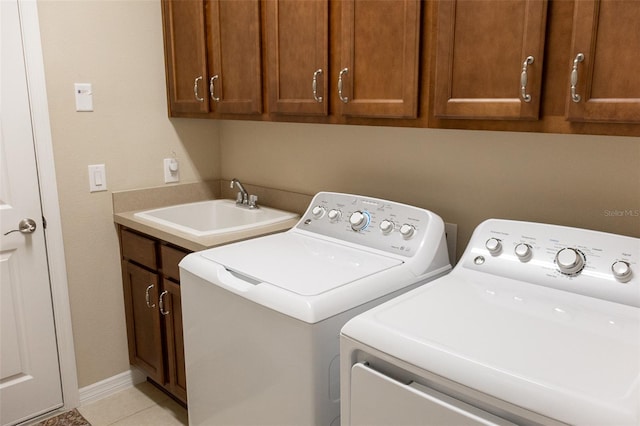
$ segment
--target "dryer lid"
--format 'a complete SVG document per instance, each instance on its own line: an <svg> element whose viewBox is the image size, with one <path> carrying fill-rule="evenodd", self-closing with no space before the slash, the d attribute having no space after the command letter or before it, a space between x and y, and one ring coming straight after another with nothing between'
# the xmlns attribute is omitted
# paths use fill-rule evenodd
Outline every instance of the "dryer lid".
<svg viewBox="0 0 640 426"><path fill-rule="evenodd" d="M361 250L322 239L290 232L286 232L236 243L208 250L201 253L202 257L222 265L229 270L252 279L270 284L302 296L315 296L402 264L401 260Z"/></svg>

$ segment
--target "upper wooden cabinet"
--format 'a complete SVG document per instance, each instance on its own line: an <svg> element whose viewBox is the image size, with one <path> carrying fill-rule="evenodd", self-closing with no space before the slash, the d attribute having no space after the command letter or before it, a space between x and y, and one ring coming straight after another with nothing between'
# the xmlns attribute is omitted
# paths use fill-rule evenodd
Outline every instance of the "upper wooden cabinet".
<svg viewBox="0 0 640 426"><path fill-rule="evenodd" d="M341 117L413 118L417 116L419 78L420 40L421 4L420 0L342 0L331 15L328 0L270 0L265 2L266 20L266 40L269 112L277 114L312 115L327 115L330 111L339 122ZM331 33L340 41L329 50L329 37ZM333 60L330 68L330 56Z"/></svg>
<svg viewBox="0 0 640 426"><path fill-rule="evenodd" d="M441 128L622 135L640 136L640 82L635 71L640 58L640 32L636 28L640 18L639 0L174 0L161 0L163 11L169 114L176 117L198 117Z"/></svg>
<svg viewBox="0 0 640 426"><path fill-rule="evenodd" d="M546 0L450 0L438 2L435 71L434 113L437 118L537 119L540 108L547 4Z"/></svg>
<svg viewBox="0 0 640 426"><path fill-rule="evenodd" d="M265 3L266 25L266 41L269 111L276 114L319 115L327 115L329 102L328 96L329 30L328 0L270 0Z"/></svg>
<svg viewBox="0 0 640 426"><path fill-rule="evenodd" d="M167 82L170 116L192 116L196 114L261 114L262 108L261 33L260 0L227 1L223 0L162 0L163 12Z"/></svg>
<svg viewBox="0 0 640 426"><path fill-rule="evenodd" d="M420 0L400 0L390 1L368 0L341 0L341 25L340 60L338 68L331 70L338 75L337 90L340 113L345 116L398 118L413 118L417 116L419 77L421 4Z"/></svg>
<svg viewBox="0 0 640 426"><path fill-rule="evenodd" d="M209 94L213 102L212 111L223 114L258 114L262 112L261 34L260 0L231 1L227 0L207 0L207 43L209 47Z"/></svg>
<svg viewBox="0 0 640 426"><path fill-rule="evenodd" d="M207 49L205 39L205 26L204 5L203 1L183 0L164 0L162 4L164 27L164 36L165 56L167 79L168 103L170 114L181 113L205 113L209 112L207 81Z"/></svg>
<svg viewBox="0 0 640 426"><path fill-rule="evenodd" d="M575 121L640 122L640 79L638 75L638 65L640 61L640 3L636 0L580 0L575 3L573 24L571 76L567 99L567 119Z"/></svg>

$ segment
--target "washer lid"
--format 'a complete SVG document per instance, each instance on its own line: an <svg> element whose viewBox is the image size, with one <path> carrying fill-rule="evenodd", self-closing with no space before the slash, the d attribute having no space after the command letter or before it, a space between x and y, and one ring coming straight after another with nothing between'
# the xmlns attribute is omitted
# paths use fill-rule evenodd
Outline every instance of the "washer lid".
<svg viewBox="0 0 640 426"><path fill-rule="evenodd" d="M315 296L352 282L402 264L401 260L372 253L317 238L291 232L287 232L249 240L220 247L201 252L202 257L220 264L229 270L252 279L270 284L302 296Z"/></svg>
<svg viewBox="0 0 640 426"><path fill-rule="evenodd" d="M348 322L342 330L343 334L418 367L529 410L571 424L637 424L640 417L638 404L640 375L640 309L633 307L498 277L465 278L454 273L374 308Z"/></svg>

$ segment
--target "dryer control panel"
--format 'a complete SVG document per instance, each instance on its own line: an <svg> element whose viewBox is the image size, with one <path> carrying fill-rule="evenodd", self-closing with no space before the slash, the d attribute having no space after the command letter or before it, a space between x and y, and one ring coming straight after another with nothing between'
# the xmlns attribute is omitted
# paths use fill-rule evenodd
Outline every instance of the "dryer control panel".
<svg viewBox="0 0 640 426"><path fill-rule="evenodd" d="M428 210L391 201L349 194L322 192L316 195L296 227L298 229L337 239L344 242L356 244L387 252L409 257L414 256L425 243L437 246L444 235L444 224L441 218Z"/></svg>
<svg viewBox="0 0 640 426"><path fill-rule="evenodd" d="M640 239L590 230L538 223L491 219L484 222L477 227L460 262L467 268L597 298L640 307Z"/></svg>

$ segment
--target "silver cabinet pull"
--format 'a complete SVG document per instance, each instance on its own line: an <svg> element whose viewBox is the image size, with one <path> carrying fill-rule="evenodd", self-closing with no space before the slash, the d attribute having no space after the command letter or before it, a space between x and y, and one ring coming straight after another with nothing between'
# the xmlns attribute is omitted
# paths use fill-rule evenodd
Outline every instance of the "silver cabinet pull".
<svg viewBox="0 0 640 426"><path fill-rule="evenodd" d="M578 53L573 62L570 80L571 84L570 88L572 101L576 103L581 102L581 96L576 93L576 89L578 80L578 64L584 61L584 53Z"/></svg>
<svg viewBox="0 0 640 426"><path fill-rule="evenodd" d="M348 103L349 100L348 97L343 97L342 93L343 89L343 76L348 73L348 68L344 68L340 71L339 75L338 84L338 93L340 100L344 103Z"/></svg>
<svg viewBox="0 0 640 426"><path fill-rule="evenodd" d="M202 81L203 77L201 75L194 80L194 95L197 101L202 102L204 101L204 98L198 96L199 88L199 82Z"/></svg>
<svg viewBox="0 0 640 426"><path fill-rule="evenodd" d="M210 78L210 83L209 88L211 99L216 102L220 102L220 97L216 97L215 94L215 81L219 79L219 75L214 75L214 76Z"/></svg>
<svg viewBox="0 0 640 426"><path fill-rule="evenodd" d="M322 74L323 70L322 69L318 69L314 72L313 76L312 85L313 96L315 101L319 103L323 103L323 97L321 96L317 96L317 82L318 76Z"/></svg>
<svg viewBox="0 0 640 426"><path fill-rule="evenodd" d="M534 56L528 56L523 63L521 75L521 97L524 102L531 102L532 98L530 94L526 93L527 86L528 80L528 65L533 64L534 60Z"/></svg>
<svg viewBox="0 0 640 426"><path fill-rule="evenodd" d="M146 304L148 308L153 308L157 305L150 303L150 295L149 293L152 288L154 288L154 284L150 284L146 289L145 294Z"/></svg>
<svg viewBox="0 0 640 426"><path fill-rule="evenodd" d="M14 232L19 232L23 234L29 234L34 233L37 227L36 223L33 219L27 218L25 218L20 221L18 225L18 229L15 229L7 232L3 234L5 236Z"/></svg>
<svg viewBox="0 0 640 426"><path fill-rule="evenodd" d="M162 315L165 316L169 314L170 312L164 310L164 296L169 292L166 290L162 292L159 298L159 308Z"/></svg>

